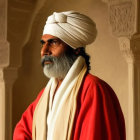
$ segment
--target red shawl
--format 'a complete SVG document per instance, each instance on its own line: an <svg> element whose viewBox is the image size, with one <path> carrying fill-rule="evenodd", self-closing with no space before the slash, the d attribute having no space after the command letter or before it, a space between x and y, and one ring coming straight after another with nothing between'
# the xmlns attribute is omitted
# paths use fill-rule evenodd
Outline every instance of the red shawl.
<svg viewBox="0 0 140 140"><path fill-rule="evenodd" d="M106 83L100 79L90 74L87 74L84 79L79 92L77 100L77 108L75 118L75 122L73 128L72 136L71 140L126 140L125 131L125 124L123 114L118 100L114 92L110 86ZM13 140L32 140L32 126L33 114L36 106L43 92L43 89L39 94L35 101L31 104L23 114L14 131Z"/></svg>

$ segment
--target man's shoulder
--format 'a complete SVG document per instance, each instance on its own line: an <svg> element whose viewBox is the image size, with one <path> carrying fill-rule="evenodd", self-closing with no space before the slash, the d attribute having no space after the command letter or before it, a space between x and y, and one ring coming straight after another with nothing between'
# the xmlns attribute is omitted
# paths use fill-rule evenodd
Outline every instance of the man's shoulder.
<svg viewBox="0 0 140 140"><path fill-rule="evenodd" d="M92 73L87 73L85 76L84 81L85 83L90 84L98 84L106 82L104 81L98 77L94 75L90 74Z"/></svg>
<svg viewBox="0 0 140 140"><path fill-rule="evenodd" d="M86 98L88 98L93 99L90 97L94 97L94 95L106 96L112 96L110 97L114 96L114 92L115 93L111 86L106 82L100 78L96 76L89 73L87 74L86 74L81 87L81 96L82 94L81 98L84 100Z"/></svg>
<svg viewBox="0 0 140 140"><path fill-rule="evenodd" d="M112 89L112 88L107 82L100 78L96 76L89 73L88 72L85 76L84 80L83 81L83 87L86 88L91 88L95 87L93 88L97 87L101 89L101 88L104 89Z"/></svg>

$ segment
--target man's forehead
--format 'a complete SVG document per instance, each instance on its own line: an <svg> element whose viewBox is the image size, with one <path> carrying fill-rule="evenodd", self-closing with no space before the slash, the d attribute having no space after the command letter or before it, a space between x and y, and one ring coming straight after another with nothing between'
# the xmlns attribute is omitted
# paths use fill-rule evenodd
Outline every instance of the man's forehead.
<svg viewBox="0 0 140 140"><path fill-rule="evenodd" d="M60 39L55 36L48 34L44 34L41 38L41 40L48 41L46 40L53 39Z"/></svg>

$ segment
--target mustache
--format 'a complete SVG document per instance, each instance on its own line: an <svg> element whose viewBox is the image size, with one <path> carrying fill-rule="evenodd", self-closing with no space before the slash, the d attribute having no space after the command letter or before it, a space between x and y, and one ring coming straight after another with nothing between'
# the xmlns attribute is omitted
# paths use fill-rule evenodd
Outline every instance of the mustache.
<svg viewBox="0 0 140 140"><path fill-rule="evenodd" d="M43 64L47 61L53 62L55 57L53 56L44 55L41 59L41 64L43 68L45 64Z"/></svg>

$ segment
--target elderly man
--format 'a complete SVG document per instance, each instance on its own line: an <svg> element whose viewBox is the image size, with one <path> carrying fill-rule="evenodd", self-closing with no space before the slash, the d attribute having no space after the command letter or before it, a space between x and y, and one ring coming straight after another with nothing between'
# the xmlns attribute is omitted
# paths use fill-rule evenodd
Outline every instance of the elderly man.
<svg viewBox="0 0 140 140"><path fill-rule="evenodd" d="M41 52L41 56L44 73L50 79L46 87L40 93L37 98L27 109L23 114L21 119L16 126L14 133L13 139L16 140L85 140L125 140L125 128L124 119L119 102L114 92L108 84L102 80L97 77L92 75L89 73L90 67L89 56L85 52L85 46L93 42L95 38L97 33L95 23L87 16L74 11L69 11L65 12L57 13L56 12L49 16L46 22L41 40L42 47Z"/></svg>

